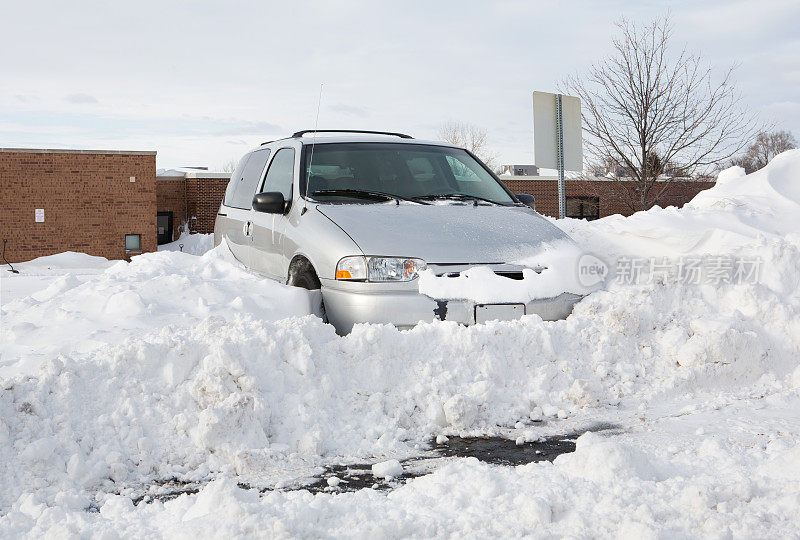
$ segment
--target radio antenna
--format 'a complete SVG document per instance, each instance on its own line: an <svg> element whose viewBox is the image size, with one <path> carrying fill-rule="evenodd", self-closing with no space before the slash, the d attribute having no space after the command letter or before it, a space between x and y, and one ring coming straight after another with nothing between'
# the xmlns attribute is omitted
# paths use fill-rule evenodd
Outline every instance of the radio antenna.
<svg viewBox="0 0 800 540"><path fill-rule="evenodd" d="M307 210L307 206L308 192L311 168L313 162L313 158L318 126L319 117L323 87L323 83L321 82L318 100L318 106L316 116L309 161L308 167L306 169L306 196L304 199L304 206L301 215L303 215Z"/></svg>

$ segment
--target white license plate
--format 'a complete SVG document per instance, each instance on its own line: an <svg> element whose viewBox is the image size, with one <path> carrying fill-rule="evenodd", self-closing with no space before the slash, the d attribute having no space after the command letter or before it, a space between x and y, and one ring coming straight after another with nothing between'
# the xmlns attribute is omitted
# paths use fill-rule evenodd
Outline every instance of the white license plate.
<svg viewBox="0 0 800 540"><path fill-rule="evenodd" d="M502 321L520 319L525 313L525 304L484 304L475 306L475 317L476 323L481 323L493 320L498 320Z"/></svg>

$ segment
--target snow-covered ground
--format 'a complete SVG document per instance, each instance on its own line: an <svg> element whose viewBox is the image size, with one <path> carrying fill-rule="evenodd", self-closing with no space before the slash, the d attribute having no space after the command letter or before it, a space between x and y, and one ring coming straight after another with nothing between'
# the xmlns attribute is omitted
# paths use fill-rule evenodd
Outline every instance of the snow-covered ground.
<svg viewBox="0 0 800 540"><path fill-rule="evenodd" d="M437 321L402 332L390 326L360 325L343 338L309 312L315 301L304 292L262 280L239 267L222 246L200 255L166 250L136 257L129 263L65 254L20 264L20 274L0 277L2 336L0 369L0 535L269 536L505 536L738 537L797 536L800 519L800 150L779 155L765 170L746 176L727 170L718 184L681 209L667 208L591 222L564 220L555 222L612 270L606 287L582 300L567 321L545 322L535 316L467 328ZM384 462L416 455L433 436L493 434L526 441L601 425L612 428L579 436L576 451L549 461L513 467L486 464L469 457L433 460L429 473L386 492L369 489L345 493L336 485L323 494L279 489L330 464ZM135 505L133 500L169 479L196 482L200 493ZM383 464L375 472L392 476L397 465Z"/></svg>

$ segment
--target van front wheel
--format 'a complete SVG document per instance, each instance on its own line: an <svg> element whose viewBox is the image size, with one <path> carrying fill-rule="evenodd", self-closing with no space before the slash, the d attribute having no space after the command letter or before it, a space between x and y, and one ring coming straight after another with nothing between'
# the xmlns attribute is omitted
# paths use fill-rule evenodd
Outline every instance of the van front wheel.
<svg viewBox="0 0 800 540"><path fill-rule="evenodd" d="M313 300L316 304L311 308L315 314L321 317L323 321L327 322L327 318L325 314L325 309L322 297L320 280L310 263L302 258L292 262L289 273L289 278L288 283L293 286L306 289L312 292Z"/></svg>
<svg viewBox="0 0 800 540"><path fill-rule="evenodd" d="M303 272L296 277L293 284L294 286L310 290L319 290L321 286L320 282L313 270Z"/></svg>
<svg viewBox="0 0 800 540"><path fill-rule="evenodd" d="M289 270L288 282L290 285L310 290L317 290L321 288L321 283L314 269L308 261L304 259L296 259L292 264Z"/></svg>

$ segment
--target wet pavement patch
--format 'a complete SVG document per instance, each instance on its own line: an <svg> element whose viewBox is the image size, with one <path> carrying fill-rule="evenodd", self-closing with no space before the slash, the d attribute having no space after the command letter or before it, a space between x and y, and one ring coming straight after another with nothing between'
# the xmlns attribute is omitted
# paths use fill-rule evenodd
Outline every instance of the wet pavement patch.
<svg viewBox="0 0 800 540"><path fill-rule="evenodd" d="M587 427L564 435L558 435L519 444L514 440L502 437L493 436L475 437L448 437L446 443L436 443L434 439L429 442L432 450L443 457L474 457L481 461L498 465L513 466L542 461L553 461L558 455L574 452L576 447L575 440L581 435L587 432L594 432L619 433L619 426L609 423L594 423Z"/></svg>
<svg viewBox="0 0 800 540"><path fill-rule="evenodd" d="M450 437L446 442L439 444L429 441L429 451L420 456L399 460L403 466L403 474L388 480L374 476L370 464L354 464L329 466L321 473L313 478L311 482L277 488L262 488L259 492L307 490L313 493L328 492L349 492L364 489L389 490L400 486L410 479L432 473L435 467L425 466L435 463L442 458L463 457L473 457L485 462L505 466L513 466L542 461L551 461L561 454L575 451L575 439L581 433L574 433L566 436L556 436L518 445L515 441L501 437ZM333 485L328 481L334 477Z"/></svg>
<svg viewBox="0 0 800 540"><path fill-rule="evenodd" d="M559 455L576 451L575 439L587 431L604 431L608 433L619 433L618 425L599 423L565 435L559 435L517 444L515 440L496 436L472 437L449 436L446 442L436 443L435 439L428 442L428 449L418 456L399 460L403 467L402 475L387 480L376 476L372 472L372 463L333 465L326 467L316 475L297 480L291 484L267 487L238 483L239 488L257 490L261 493L276 491L293 491L306 490L312 493L339 493L370 489L385 491L399 487L407 481L433 472L437 467L436 463L445 458L472 457L484 462L504 466L514 466L543 461L552 461ZM134 504L171 500L181 495L197 493L208 482L184 482L176 478L154 482L146 494L132 498Z"/></svg>
<svg viewBox="0 0 800 540"><path fill-rule="evenodd" d="M353 464L351 465L338 465L327 467L324 472L316 476L313 482L301 485L281 489L282 491L307 490L313 493L326 492L347 492L356 491L367 488L384 491L392 489L404 484L407 480L427 474L431 471L404 470L402 474L392 479L385 479L374 476L370 464ZM262 489L261 492L270 491L270 489ZM328 483L332 478L334 485Z"/></svg>
<svg viewBox="0 0 800 540"><path fill-rule="evenodd" d="M497 437L450 437L447 442L433 445L433 449L444 457L473 457L485 462L500 465L513 466L542 461L553 461L558 455L575 451L575 443L572 436L557 436L537 441L518 444L513 440Z"/></svg>

